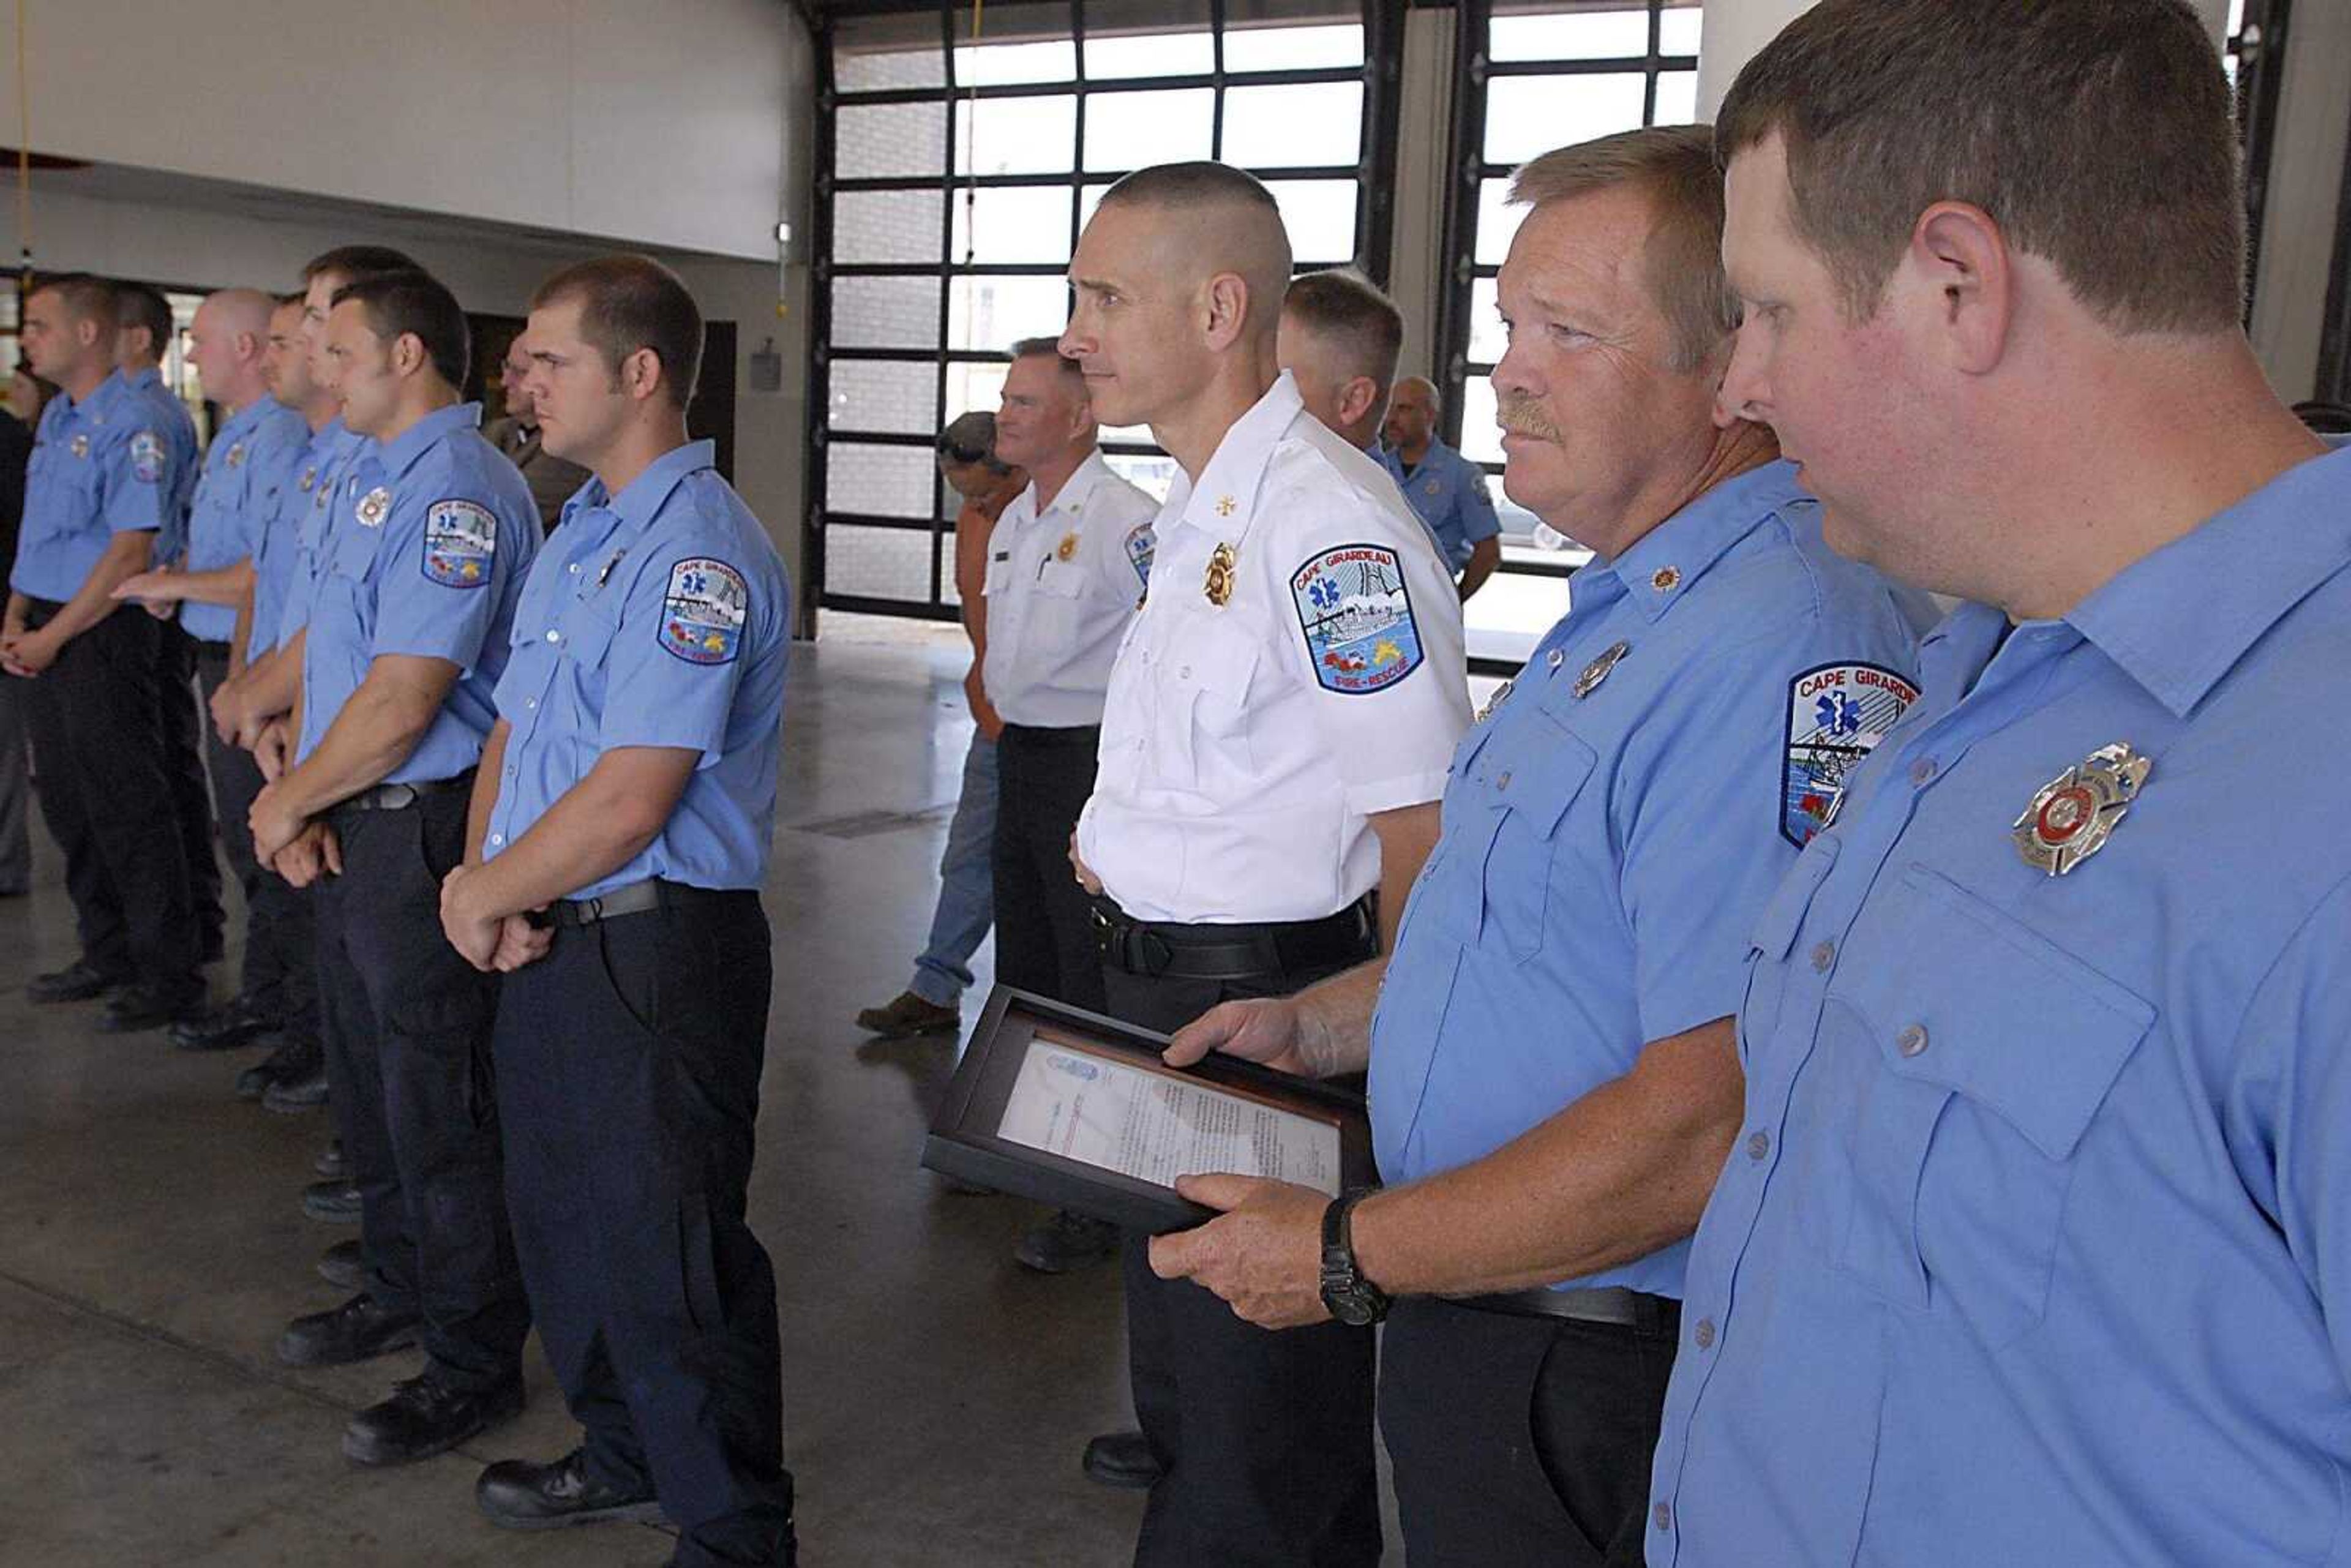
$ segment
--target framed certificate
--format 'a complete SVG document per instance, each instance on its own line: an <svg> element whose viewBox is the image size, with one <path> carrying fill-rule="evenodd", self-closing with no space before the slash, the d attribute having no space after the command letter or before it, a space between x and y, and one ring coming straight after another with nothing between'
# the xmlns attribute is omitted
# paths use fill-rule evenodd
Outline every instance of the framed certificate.
<svg viewBox="0 0 2351 1568"><path fill-rule="evenodd" d="M1171 1069L1159 1059L1167 1037L1000 985L991 994L930 1129L921 1163L944 1174L1155 1234L1186 1228L1213 1218L1213 1211L1181 1198L1172 1186L1180 1175L1229 1173L1286 1180L1336 1195L1376 1180L1362 1095L1217 1054L1190 1069Z"/></svg>

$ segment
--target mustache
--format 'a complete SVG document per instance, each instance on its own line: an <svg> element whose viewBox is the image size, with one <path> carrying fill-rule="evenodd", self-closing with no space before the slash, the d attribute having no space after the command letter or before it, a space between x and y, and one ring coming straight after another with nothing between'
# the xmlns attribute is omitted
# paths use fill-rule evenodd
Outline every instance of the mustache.
<svg viewBox="0 0 2351 1568"><path fill-rule="evenodd" d="M1510 392L1501 394L1497 404L1496 423L1502 432L1555 443L1561 440L1559 429L1532 397L1525 392Z"/></svg>

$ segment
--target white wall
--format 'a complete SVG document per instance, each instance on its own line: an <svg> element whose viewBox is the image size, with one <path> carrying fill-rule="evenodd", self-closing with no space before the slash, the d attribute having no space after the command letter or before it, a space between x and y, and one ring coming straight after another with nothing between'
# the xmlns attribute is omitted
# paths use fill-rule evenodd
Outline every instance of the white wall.
<svg viewBox="0 0 2351 1568"><path fill-rule="evenodd" d="M32 145L46 153L749 259L772 257L788 111L806 113L806 99L789 100L787 57L798 23L783 0L210 0L203 5L94 0L42 5L27 4ZM13 73L0 74L0 120L14 137L18 110Z"/></svg>

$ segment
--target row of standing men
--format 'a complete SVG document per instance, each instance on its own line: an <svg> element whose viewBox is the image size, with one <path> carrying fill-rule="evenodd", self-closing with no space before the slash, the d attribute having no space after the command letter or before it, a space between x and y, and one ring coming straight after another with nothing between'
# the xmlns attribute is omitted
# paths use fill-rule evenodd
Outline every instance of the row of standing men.
<svg viewBox="0 0 2351 1568"><path fill-rule="evenodd" d="M465 401L470 328L450 291L397 251L355 245L315 258L297 296L225 289L198 309L189 350L225 420L199 469L186 415L160 386L116 369L130 290L80 275L42 278L26 298L22 336L30 367L60 390L38 422L0 660L26 686L46 818L64 853L83 949L76 964L33 982L40 1002L107 999L100 1028L173 1026L184 1044L249 1035L256 1024L318 1042L361 1227L356 1253L321 1265L358 1287L340 1306L292 1319L277 1349L293 1365L351 1364L420 1346L423 1366L349 1422L341 1451L360 1466L399 1465L448 1450L519 1413L523 1341L534 1322L584 1438L568 1456L491 1465L475 1488L481 1509L509 1527L667 1516L681 1564L787 1563L794 1556L791 1478L783 1466L774 1274L744 1218L768 1000L769 937L758 894L771 835L790 612L789 581L769 538L684 429L704 327L675 275L646 257L611 256L564 268L537 293L517 368L540 445L584 476L549 543L530 486ZM248 894L245 987L225 1009L204 1011L194 867L212 863L210 817L175 812L173 710L195 708L172 649L185 643L204 677L225 846Z"/></svg>

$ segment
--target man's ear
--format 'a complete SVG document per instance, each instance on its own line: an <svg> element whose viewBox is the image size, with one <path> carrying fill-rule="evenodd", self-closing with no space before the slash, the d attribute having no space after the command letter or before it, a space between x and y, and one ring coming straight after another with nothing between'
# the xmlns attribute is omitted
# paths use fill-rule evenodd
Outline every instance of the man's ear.
<svg viewBox="0 0 2351 1568"><path fill-rule="evenodd" d="M1205 335L1209 347L1221 352L1238 339L1246 320L1249 303L1249 287L1245 279L1236 273L1225 272L1212 276L1203 289Z"/></svg>
<svg viewBox="0 0 2351 1568"><path fill-rule="evenodd" d="M628 355L622 364L622 384L631 396L639 401L650 400L660 389L664 370L659 356L651 347L641 347Z"/></svg>
<svg viewBox="0 0 2351 1568"><path fill-rule="evenodd" d="M1381 392L1379 384L1369 377L1358 376L1348 381L1342 389L1338 410L1342 424L1351 426L1365 419L1377 404Z"/></svg>
<svg viewBox="0 0 2351 1568"><path fill-rule="evenodd" d="M1910 302L1917 329L1940 346L1947 362L1966 374L1983 374L1994 369L2002 358L2016 307L2015 293L2020 278L1999 224L1981 209L1970 204L1949 201L1935 203L1919 215L1898 270L1901 290Z"/></svg>

